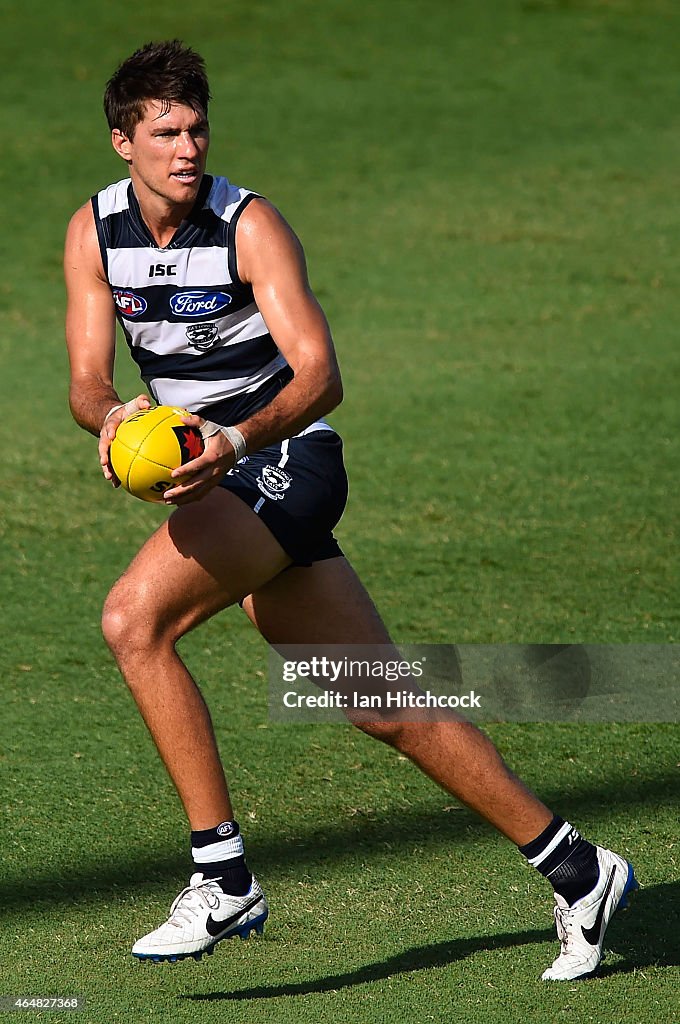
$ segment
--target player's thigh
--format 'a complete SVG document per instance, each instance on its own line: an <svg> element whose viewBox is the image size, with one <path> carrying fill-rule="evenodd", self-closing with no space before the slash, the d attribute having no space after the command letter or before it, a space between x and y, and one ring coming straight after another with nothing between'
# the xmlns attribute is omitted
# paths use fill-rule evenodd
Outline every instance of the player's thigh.
<svg viewBox="0 0 680 1024"><path fill-rule="evenodd" d="M154 631L168 631L179 637L221 609L237 602L275 577L290 563L290 559L262 521L237 497L222 488L216 488L200 501L177 508L165 523L148 539L114 587L108 599L105 614L114 612L133 626L143 619Z"/></svg>
<svg viewBox="0 0 680 1024"><path fill-rule="evenodd" d="M290 567L265 584L252 591L243 603L244 609L263 636L272 644L391 644L389 635L369 595L346 558L337 557L316 562L311 567Z"/></svg>
<svg viewBox="0 0 680 1024"><path fill-rule="evenodd" d="M307 658L306 645L322 645L331 656L341 657L343 645L352 645L353 657L391 661L402 658L395 647L369 595L349 563L343 556L316 562L309 568L291 567L248 596L243 603L244 609L263 636L286 657ZM389 743L397 743L404 730L404 724L394 715L382 716L373 711L344 710L347 718L370 735ZM333 686L336 691L353 693L358 685L356 678L335 678ZM380 678L369 682L367 692L382 694L383 686Z"/></svg>

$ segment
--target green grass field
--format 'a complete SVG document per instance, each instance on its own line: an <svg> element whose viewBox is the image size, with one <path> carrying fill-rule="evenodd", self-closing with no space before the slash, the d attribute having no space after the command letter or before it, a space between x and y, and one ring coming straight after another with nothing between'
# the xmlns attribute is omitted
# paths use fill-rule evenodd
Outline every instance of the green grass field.
<svg viewBox="0 0 680 1024"><path fill-rule="evenodd" d="M677 1024L680 955L678 728L676 724L493 725L489 731L512 766L556 809L593 838L633 857L643 889L632 910L607 932L611 953L598 979L552 987L537 980L556 950L548 890L511 847L392 753L345 726L284 726L268 720L266 647L235 609L186 639L183 650L210 703L252 863L267 891L273 911L263 940L223 944L209 961L143 968L129 957L131 941L159 922L188 874L184 816L99 633L99 612L108 587L164 513L103 486L93 441L71 422L67 406L60 248L71 211L123 171L109 145L100 103L104 83L118 61L147 39L180 36L205 54L211 75L213 141L209 168L270 196L305 242L312 280L331 321L345 378L346 400L333 419L345 437L352 491L338 536L399 641L414 643L678 643L677 550L680 108L678 104L680 10L669 0L438 0L310 3L143 4L56 0L50 4L6 4L0 38L4 95L0 309L3 637L0 660L6 695L0 725L3 868L0 883L0 995L81 995L86 1013L38 1015L50 1020L218 1022L452 1022ZM134 377L121 348L119 390L133 394Z"/></svg>

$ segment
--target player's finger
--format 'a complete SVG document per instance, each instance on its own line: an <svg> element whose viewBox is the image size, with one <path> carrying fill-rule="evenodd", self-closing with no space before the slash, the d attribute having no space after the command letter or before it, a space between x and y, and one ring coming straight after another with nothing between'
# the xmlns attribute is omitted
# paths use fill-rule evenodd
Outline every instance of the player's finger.
<svg viewBox="0 0 680 1024"><path fill-rule="evenodd" d="M182 498L195 492L211 481L216 474L210 469L206 469L201 472L194 475L191 480L165 491L163 495L164 501L174 503L178 498Z"/></svg>
<svg viewBox="0 0 680 1024"><path fill-rule="evenodd" d="M107 430L100 435L98 447L100 462L103 466L109 463L109 451L112 439Z"/></svg>
<svg viewBox="0 0 680 1024"><path fill-rule="evenodd" d="M219 449L216 450L212 437L205 443L204 450L197 457L186 463L174 469L170 474L174 478L199 473L204 470L216 468L219 457Z"/></svg>
<svg viewBox="0 0 680 1024"><path fill-rule="evenodd" d="M206 468L202 456L172 470L170 475L173 479L188 476L193 476Z"/></svg>
<svg viewBox="0 0 680 1024"><path fill-rule="evenodd" d="M110 463L109 451L112 438L109 434L108 427L103 427L100 435L98 445L99 460L104 475L106 479L111 479L112 473Z"/></svg>
<svg viewBox="0 0 680 1024"><path fill-rule="evenodd" d="M190 492L200 487L211 479L213 475L212 473L205 472L195 476L190 480L185 481L171 488L164 492L164 498L172 498L176 495L182 495Z"/></svg>
<svg viewBox="0 0 680 1024"><path fill-rule="evenodd" d="M119 415L114 414L110 421L104 423L100 432L98 447L101 467L105 479L110 482L114 488L120 487L120 481L113 470L110 459L110 447L119 426L125 416L130 414L122 407ZM132 401L136 403L143 400L150 404L147 396L143 395Z"/></svg>
<svg viewBox="0 0 680 1024"><path fill-rule="evenodd" d="M104 477L107 481L111 482L114 487L120 487L120 481L113 469L109 460L105 463L102 463L102 472Z"/></svg>
<svg viewBox="0 0 680 1024"><path fill-rule="evenodd" d="M179 496L170 502L165 503L169 505L181 506L201 500L208 492L209 488L203 488L197 491L193 491L183 496Z"/></svg>
<svg viewBox="0 0 680 1024"><path fill-rule="evenodd" d="M136 412L146 410L152 406L149 398L146 394L142 393L126 403L121 408L121 410L124 414L122 418L126 418Z"/></svg>
<svg viewBox="0 0 680 1024"><path fill-rule="evenodd" d="M170 474L172 478L188 476L194 476L205 471L209 471L216 468L216 463L214 458L205 453L196 458L174 469Z"/></svg>
<svg viewBox="0 0 680 1024"><path fill-rule="evenodd" d="M222 473L211 471L205 471L202 473L192 478L192 480L172 488L165 492L163 497L166 502L170 504L175 504L182 503L190 499L195 500L203 496L217 484L222 477Z"/></svg>
<svg viewBox="0 0 680 1024"><path fill-rule="evenodd" d="M182 414L181 418L186 425L194 427L199 430L205 422L203 418L195 414Z"/></svg>
<svg viewBox="0 0 680 1024"><path fill-rule="evenodd" d="M165 505L181 505L200 500L213 488L204 484L199 487L182 493L178 493L172 499L164 498Z"/></svg>
<svg viewBox="0 0 680 1024"><path fill-rule="evenodd" d="M110 459L108 446L102 451L100 447L100 462L104 478L112 483L114 487L120 486L120 481L114 471Z"/></svg>

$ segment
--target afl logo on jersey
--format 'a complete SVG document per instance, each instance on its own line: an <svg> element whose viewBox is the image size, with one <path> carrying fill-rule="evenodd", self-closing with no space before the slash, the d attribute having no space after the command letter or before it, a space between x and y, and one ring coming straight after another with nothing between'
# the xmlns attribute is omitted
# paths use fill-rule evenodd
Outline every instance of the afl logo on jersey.
<svg viewBox="0 0 680 1024"><path fill-rule="evenodd" d="M137 317L146 311L147 307L147 303L145 299L129 290L113 289L113 297L116 307L123 316L128 318Z"/></svg>
<svg viewBox="0 0 680 1024"><path fill-rule="evenodd" d="M231 295L220 291L201 291L196 290L176 293L170 300L170 306L174 315L185 318L197 318L209 315L213 315L225 308L231 303L232 299Z"/></svg>

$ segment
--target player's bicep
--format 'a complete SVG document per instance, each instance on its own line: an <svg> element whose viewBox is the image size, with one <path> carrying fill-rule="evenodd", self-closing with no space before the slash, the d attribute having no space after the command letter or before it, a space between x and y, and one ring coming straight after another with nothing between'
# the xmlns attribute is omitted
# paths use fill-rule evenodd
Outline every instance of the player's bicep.
<svg viewBox="0 0 680 1024"><path fill-rule="evenodd" d="M293 368L306 359L317 359L335 364L335 359L330 331L325 315L310 287L303 249L295 234L280 214L267 202L259 200L250 204L242 216L237 229L237 246L239 269L242 278L251 284L257 305L277 346Z"/></svg>
<svg viewBox="0 0 680 1024"><path fill-rule="evenodd" d="M66 338L71 368L72 382L83 376L96 376L109 382L112 376L115 345L115 312L110 288L105 279L91 207L83 207L72 218L67 232L64 255L64 270L67 293Z"/></svg>

